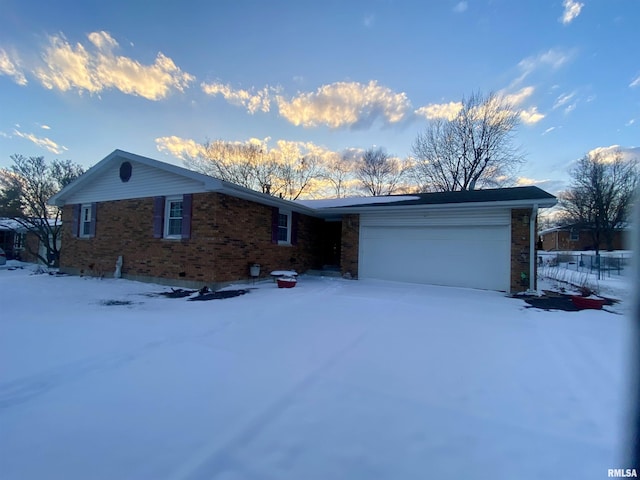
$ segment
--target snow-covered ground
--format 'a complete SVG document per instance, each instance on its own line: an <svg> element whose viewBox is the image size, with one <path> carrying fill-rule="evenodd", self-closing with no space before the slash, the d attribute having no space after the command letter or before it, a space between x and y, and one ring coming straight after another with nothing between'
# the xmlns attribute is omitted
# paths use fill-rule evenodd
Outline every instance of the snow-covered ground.
<svg viewBox="0 0 640 480"><path fill-rule="evenodd" d="M609 468L624 468L623 449L631 319L603 311L562 312L531 309L522 301L494 292L385 282L359 281L302 276L294 289L279 289L271 282L258 283L250 293L236 298L197 302L148 295L168 288L129 281L29 274L29 269L0 271L0 478L4 480L113 479L333 480L489 478L493 479L606 478Z"/></svg>

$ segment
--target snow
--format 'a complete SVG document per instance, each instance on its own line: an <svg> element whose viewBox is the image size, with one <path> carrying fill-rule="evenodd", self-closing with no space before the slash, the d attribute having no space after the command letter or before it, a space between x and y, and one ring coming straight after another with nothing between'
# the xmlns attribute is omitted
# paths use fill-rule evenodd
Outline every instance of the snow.
<svg viewBox="0 0 640 480"><path fill-rule="evenodd" d="M606 478L608 468L625 468L623 448L631 319L604 311L550 312L527 308L524 302L496 292L377 281L357 281L301 275L296 289L280 289L270 280L256 283L249 294L230 299L199 302L153 296L169 288L130 281L31 274L30 269L0 270L0 470L3 480L46 479L260 479L336 479L519 478Z"/></svg>
<svg viewBox="0 0 640 480"><path fill-rule="evenodd" d="M393 196L353 197L327 199L307 200L297 200L296 202L311 208L325 208L366 205L370 204L391 203L412 200L416 200L420 198L416 196L406 196L397 195Z"/></svg>

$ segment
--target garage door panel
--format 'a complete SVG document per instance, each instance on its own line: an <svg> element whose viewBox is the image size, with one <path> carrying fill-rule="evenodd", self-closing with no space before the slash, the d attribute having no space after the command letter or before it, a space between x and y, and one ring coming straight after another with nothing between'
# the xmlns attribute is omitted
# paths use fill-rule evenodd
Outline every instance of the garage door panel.
<svg viewBox="0 0 640 480"><path fill-rule="evenodd" d="M361 228L360 249L360 277L454 286L502 290L508 290L509 274L509 228L502 226L483 226L479 227L365 227Z"/></svg>

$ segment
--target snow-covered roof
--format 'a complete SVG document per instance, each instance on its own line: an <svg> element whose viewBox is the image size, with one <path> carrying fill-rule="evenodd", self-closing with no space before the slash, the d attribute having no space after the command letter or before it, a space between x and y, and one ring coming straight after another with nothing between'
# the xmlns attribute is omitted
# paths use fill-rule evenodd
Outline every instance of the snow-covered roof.
<svg viewBox="0 0 640 480"><path fill-rule="evenodd" d="M13 231L24 232L28 230L28 227L26 227L18 221L12 218L8 218L0 218L0 230L9 230ZM61 225L61 220L57 221L53 219L48 219L49 226Z"/></svg>
<svg viewBox="0 0 640 480"><path fill-rule="evenodd" d="M490 205L498 204L512 207L537 205L541 208L550 207L557 203L556 197L535 186L518 187L464 191L423 193L408 195L395 195L371 197L352 197L335 199L305 200L298 202L324 213L338 212L345 213L355 213L362 210L370 211L375 208L387 208L396 207L401 208L450 206L477 205Z"/></svg>
<svg viewBox="0 0 640 480"><path fill-rule="evenodd" d="M373 204L392 203L409 200L415 200L420 198L417 196L395 196L357 197L334 198L326 199L300 200L296 202L311 208L326 208Z"/></svg>
<svg viewBox="0 0 640 480"><path fill-rule="evenodd" d="M22 231L26 230L20 223L13 219L9 218L0 218L0 230Z"/></svg>

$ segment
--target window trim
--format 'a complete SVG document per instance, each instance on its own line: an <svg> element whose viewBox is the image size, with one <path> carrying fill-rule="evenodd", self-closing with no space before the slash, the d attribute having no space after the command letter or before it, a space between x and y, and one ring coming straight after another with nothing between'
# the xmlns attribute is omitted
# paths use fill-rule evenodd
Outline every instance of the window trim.
<svg viewBox="0 0 640 480"><path fill-rule="evenodd" d="M173 240L178 240L182 239L182 234L184 218L184 196L182 195L166 196L165 198L163 220L163 238ZM176 234L170 235L169 233L170 221L172 218L176 219L179 217L170 217L171 211L171 203L176 202L182 202L182 215L180 218L180 232Z"/></svg>
<svg viewBox="0 0 640 480"><path fill-rule="evenodd" d="M93 215L92 209L94 208L93 204L82 204L80 207L79 230L79 238L92 238L92 227L91 227ZM85 232L85 226L87 226L87 232ZM88 215L88 220L85 219Z"/></svg>
<svg viewBox="0 0 640 480"><path fill-rule="evenodd" d="M286 228L287 232L287 240L282 240L278 239L278 245L291 245L292 223L292 212L289 210L278 209L278 224L277 228L279 232L281 228L279 224L280 215L287 216L287 224Z"/></svg>
<svg viewBox="0 0 640 480"><path fill-rule="evenodd" d="M580 231L578 230L570 230L569 241L576 242L580 240Z"/></svg>

